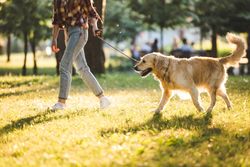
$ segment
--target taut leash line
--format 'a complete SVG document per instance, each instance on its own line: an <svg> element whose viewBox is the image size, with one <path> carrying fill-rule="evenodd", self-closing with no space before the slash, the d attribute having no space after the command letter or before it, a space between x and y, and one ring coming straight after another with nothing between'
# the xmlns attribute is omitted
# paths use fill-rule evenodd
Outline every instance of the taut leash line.
<svg viewBox="0 0 250 167"><path fill-rule="evenodd" d="M127 55L119 49L116 48L110 44L101 37L97 36L97 38L98 38L109 46L113 49L117 51L127 58L135 62L137 62L139 61Z"/></svg>

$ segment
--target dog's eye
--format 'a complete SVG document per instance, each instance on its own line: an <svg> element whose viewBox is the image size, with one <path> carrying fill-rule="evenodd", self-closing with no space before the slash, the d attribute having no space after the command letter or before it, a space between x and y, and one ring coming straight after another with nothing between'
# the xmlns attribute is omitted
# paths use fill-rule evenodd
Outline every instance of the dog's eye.
<svg viewBox="0 0 250 167"><path fill-rule="evenodd" d="M146 61L144 60L141 62L146 63Z"/></svg>

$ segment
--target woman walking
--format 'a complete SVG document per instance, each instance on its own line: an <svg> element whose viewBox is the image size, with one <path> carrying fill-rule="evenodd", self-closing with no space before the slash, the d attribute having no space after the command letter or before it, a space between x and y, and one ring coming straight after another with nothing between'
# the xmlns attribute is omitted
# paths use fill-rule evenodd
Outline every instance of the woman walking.
<svg viewBox="0 0 250 167"><path fill-rule="evenodd" d="M58 52L60 48L57 48L57 39L60 29L64 29L67 33L67 42L65 51L62 59L60 65L60 84L58 102L50 108L53 110L63 110L66 106L66 101L68 97L71 85L72 77L72 65L74 64L77 71L80 76L84 82L100 100L100 108L102 109L107 107L110 105L110 101L108 99L104 94L104 92L100 85L94 76L91 72L87 64L84 51L84 47L87 42L88 38L88 33L89 23L92 27L93 33L96 37L97 36L101 35L101 30L98 29L97 23L100 18L98 14L93 6L93 0L54 0L53 7L53 25L52 52Z"/></svg>

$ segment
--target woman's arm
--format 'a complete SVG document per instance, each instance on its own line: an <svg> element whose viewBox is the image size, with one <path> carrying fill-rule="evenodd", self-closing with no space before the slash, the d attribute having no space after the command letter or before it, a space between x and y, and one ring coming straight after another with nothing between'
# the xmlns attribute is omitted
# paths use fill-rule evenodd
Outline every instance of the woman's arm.
<svg viewBox="0 0 250 167"><path fill-rule="evenodd" d="M56 53L60 50L57 46L57 40L60 29L61 28L57 25L54 25L52 31L52 42L51 47L52 51Z"/></svg>
<svg viewBox="0 0 250 167"><path fill-rule="evenodd" d="M57 8L58 10L57 1L54 0L53 7L53 13L52 26L53 24L52 33L52 42L51 47L53 52L55 52L55 53L59 51L59 48L57 48L57 40L60 29L60 25L59 27L60 21L59 14Z"/></svg>
<svg viewBox="0 0 250 167"><path fill-rule="evenodd" d="M88 5L87 9L88 9L89 16L90 20L89 20L92 27L93 33L96 36L100 36L101 34L101 30L99 30L98 25L98 21L99 19L102 23L102 20L98 13L97 12L93 4L93 0L86 0L86 4Z"/></svg>
<svg viewBox="0 0 250 167"><path fill-rule="evenodd" d="M58 25L54 25L52 29L52 39L57 39L59 32L60 29Z"/></svg>

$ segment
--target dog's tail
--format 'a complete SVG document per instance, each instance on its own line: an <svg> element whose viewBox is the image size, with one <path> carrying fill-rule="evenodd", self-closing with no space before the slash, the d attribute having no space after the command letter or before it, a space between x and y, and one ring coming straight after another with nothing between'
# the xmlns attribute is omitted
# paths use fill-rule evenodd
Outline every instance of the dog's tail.
<svg viewBox="0 0 250 167"><path fill-rule="evenodd" d="M240 37L236 35L231 33L227 33L226 38L229 43L232 43L236 45L237 46L233 53L230 55L226 57L222 58L221 57L219 61L224 65L228 65L232 66L237 64L244 55L245 57L246 51L246 45L243 39Z"/></svg>

